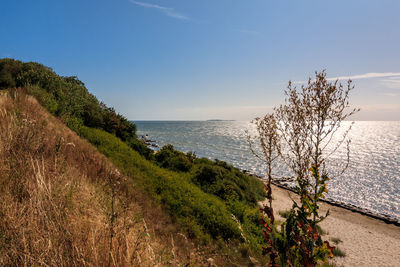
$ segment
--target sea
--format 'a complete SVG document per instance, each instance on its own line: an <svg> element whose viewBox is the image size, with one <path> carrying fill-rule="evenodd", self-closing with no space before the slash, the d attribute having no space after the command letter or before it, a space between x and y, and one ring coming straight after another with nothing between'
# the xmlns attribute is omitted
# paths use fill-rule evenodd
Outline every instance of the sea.
<svg viewBox="0 0 400 267"><path fill-rule="evenodd" d="M400 224L400 121L357 121L353 123L348 121L342 123L341 127L332 140L328 152L333 151L336 143L340 141L345 131L351 126L348 137L351 141L348 154L347 144L343 143L327 160L328 171L330 178L326 199L344 206L359 209ZM185 152L193 151L198 157L223 160L238 168L263 177L266 171L265 164L253 155L249 148L246 131L252 136L256 136L256 129L250 121L133 121L137 126L137 134L151 141L154 149L171 143L176 149ZM281 161L275 164L273 174L278 179L291 176L291 170ZM343 174L341 170L345 168L348 156L350 157L350 161Z"/></svg>

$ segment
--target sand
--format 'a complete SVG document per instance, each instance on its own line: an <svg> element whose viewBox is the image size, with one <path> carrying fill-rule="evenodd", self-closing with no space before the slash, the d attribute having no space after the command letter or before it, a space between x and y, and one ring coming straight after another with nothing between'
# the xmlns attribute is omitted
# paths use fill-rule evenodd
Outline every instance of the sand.
<svg viewBox="0 0 400 267"><path fill-rule="evenodd" d="M321 203L321 211L325 213L328 208L331 214L320 224L322 228L327 234L323 236L323 240L328 240L332 244L331 238L339 238L342 242L336 246L346 253L345 257L336 257L332 260L339 266L400 266L400 227L392 224L388 224L380 220L376 219L339 207L330 205L326 203ZM284 219L279 216L278 212L290 209L292 202L289 196L296 200L296 194L273 185L273 206L276 218L283 221Z"/></svg>

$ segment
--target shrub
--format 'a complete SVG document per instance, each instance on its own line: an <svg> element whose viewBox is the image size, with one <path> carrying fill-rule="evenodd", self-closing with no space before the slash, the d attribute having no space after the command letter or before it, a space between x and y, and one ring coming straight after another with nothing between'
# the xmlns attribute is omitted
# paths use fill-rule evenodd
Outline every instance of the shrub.
<svg viewBox="0 0 400 267"><path fill-rule="evenodd" d="M107 156L139 185L157 200L167 207L172 217L176 217L177 221L186 226L192 228L193 233L200 234L197 229L201 229L203 235L209 235L215 238L221 237L226 240L231 239L236 239L240 237L240 232L236 223L232 220L231 215L226 206L220 199L204 192L199 188L190 182L187 176L163 169L148 161L143 158L126 144L114 136L101 130L85 127L81 127L80 131L81 135L87 139L98 148L101 152Z"/></svg>
<svg viewBox="0 0 400 267"><path fill-rule="evenodd" d="M270 265L276 266L276 251L278 251L280 260L282 264L288 263L293 265L316 266L318 261L324 261L327 255L333 256L332 249L327 241L322 242L321 235L317 225L328 216L329 211L324 215L319 214L319 203L327 191L328 172L326 168L330 155L336 151L345 141L351 127L347 129L342 137L334 146L333 152L326 149L340 126L341 122L358 111L358 109L349 109L349 93L353 88L351 79L347 82L347 87L343 87L338 81L330 82L326 78L326 71L320 73L316 73L314 81L310 78L307 84L298 89L290 82L285 92L286 98L285 103L274 110L274 114L268 115L261 119L256 117L255 121L264 158L258 156L266 162L269 177L266 189L269 202L269 206L265 206L263 210L267 218L262 218L267 245L264 249L264 253L269 254L271 260ZM274 219L270 184L273 160L278 156L291 169L300 199L299 203L294 201L292 208L286 215L286 220L282 225L280 231L274 230ZM346 170L349 160L349 156L342 170ZM250 148L253 153L251 138L249 137Z"/></svg>
<svg viewBox="0 0 400 267"><path fill-rule="evenodd" d="M91 127L99 128L115 135L123 141L127 141L138 151L147 158L151 159L152 151L136 139L136 125L128 121L125 117L116 113L114 109L108 107L103 103L99 102L96 97L89 93L83 82L79 80L76 76L64 77L58 75L50 68L35 62L23 62L11 59L0 59L0 89L4 89L16 87L22 87L27 88L28 93L36 97L39 102L51 113L63 119L66 124L76 129L81 124Z"/></svg>
<svg viewBox="0 0 400 267"><path fill-rule="evenodd" d="M250 177L244 174L239 170L221 161L214 162L206 160L195 161L195 167L192 172L192 181L201 187L203 191L216 195L225 200L235 200L244 201L252 206L257 205L257 201L264 199L266 193L262 190L263 186L261 181L253 177ZM200 161L200 164L196 163Z"/></svg>
<svg viewBox="0 0 400 267"><path fill-rule="evenodd" d="M174 149L175 148L171 145L165 145L161 150L156 153L155 158L159 166L175 171L179 171L186 172L190 170L192 166L192 163L186 154L183 153Z"/></svg>

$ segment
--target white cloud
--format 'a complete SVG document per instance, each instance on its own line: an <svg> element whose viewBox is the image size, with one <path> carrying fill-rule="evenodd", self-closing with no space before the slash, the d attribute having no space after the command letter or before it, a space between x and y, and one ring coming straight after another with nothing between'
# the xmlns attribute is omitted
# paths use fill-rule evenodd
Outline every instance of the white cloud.
<svg viewBox="0 0 400 267"><path fill-rule="evenodd" d="M359 79L378 78L387 77L400 76L400 73L386 72L388 73L369 73L357 75L351 76L342 76L331 78L326 79L328 80L347 80L349 79L354 80Z"/></svg>
<svg viewBox="0 0 400 267"><path fill-rule="evenodd" d="M393 77L400 76L400 73L391 72L388 72L384 73L367 73L358 75L348 76L341 76L337 77L327 78L328 81L345 80L349 80L349 79L353 80L362 79L376 78ZM297 84L301 84L309 82L307 81L298 81L293 83Z"/></svg>
<svg viewBox="0 0 400 267"><path fill-rule="evenodd" d="M130 2L134 4L142 7L149 8L157 10L161 12L165 15L176 19L186 20L190 19L188 17L177 12L172 8L162 6L154 4L147 3L130 0Z"/></svg>

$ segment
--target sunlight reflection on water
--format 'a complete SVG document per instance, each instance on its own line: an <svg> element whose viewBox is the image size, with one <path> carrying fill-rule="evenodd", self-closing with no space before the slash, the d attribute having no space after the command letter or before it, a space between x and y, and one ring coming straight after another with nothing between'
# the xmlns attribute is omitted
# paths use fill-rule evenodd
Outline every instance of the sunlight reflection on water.
<svg viewBox="0 0 400 267"><path fill-rule="evenodd" d="M351 164L344 174L338 177L333 177L329 183L329 192L328 197L334 200L364 208L376 213L386 215L396 219L400 222L400 121L385 122L381 121L359 121L354 124L349 134L351 140ZM254 128L249 122L239 121L173 121L169 122L163 121L137 121L138 135L148 134L149 139L156 140L160 146L172 143L177 149L185 152L192 151L201 157L224 160L241 169L249 170L253 173L263 176L265 169L262 163L250 153L245 134L245 130L255 133ZM342 146L330 159L330 165L336 167L341 165L347 156L346 147ZM291 176L285 164L280 163L277 167L276 176L281 177ZM339 139L346 127L351 122L343 122L343 128L336 135Z"/></svg>

